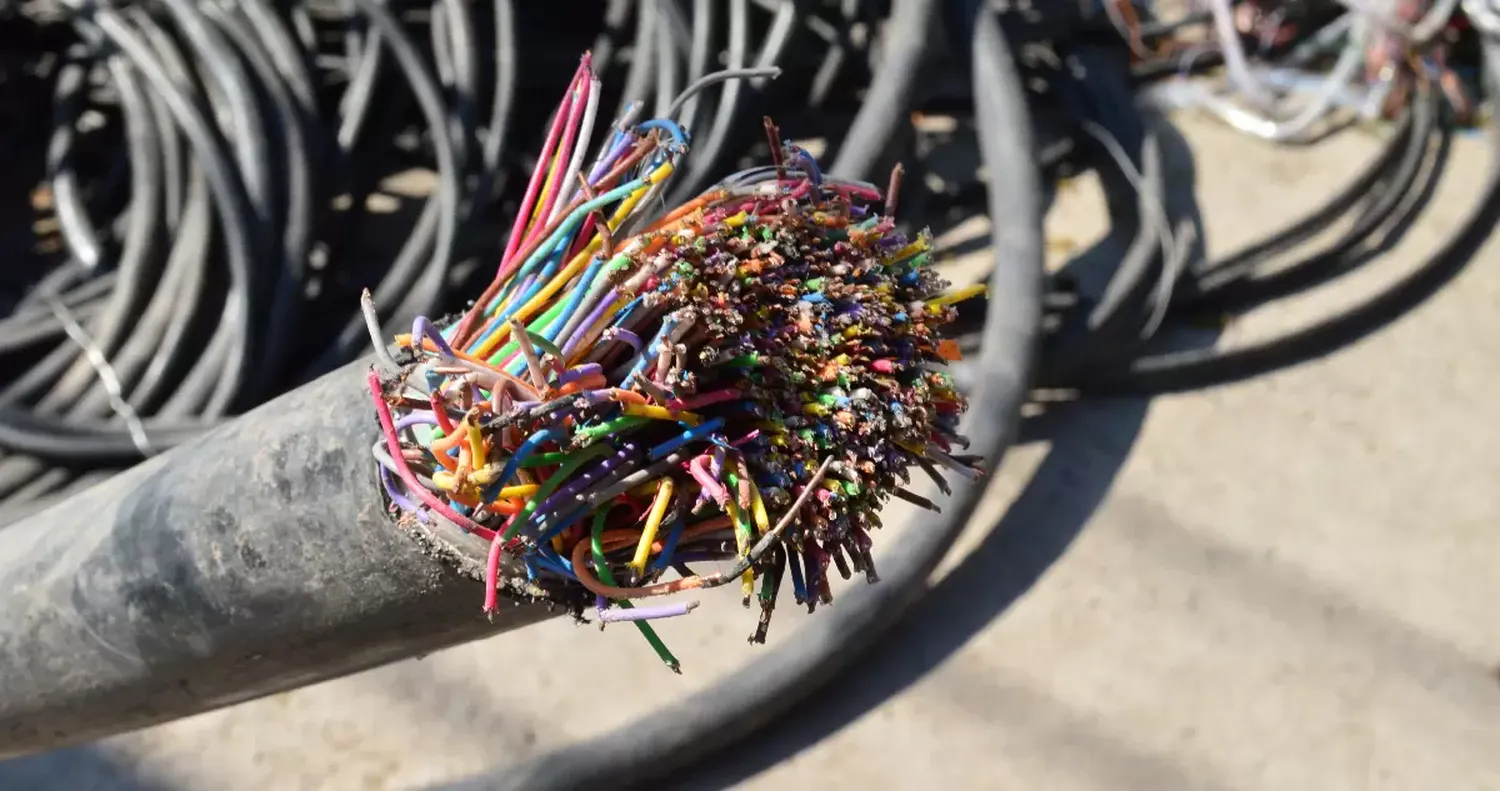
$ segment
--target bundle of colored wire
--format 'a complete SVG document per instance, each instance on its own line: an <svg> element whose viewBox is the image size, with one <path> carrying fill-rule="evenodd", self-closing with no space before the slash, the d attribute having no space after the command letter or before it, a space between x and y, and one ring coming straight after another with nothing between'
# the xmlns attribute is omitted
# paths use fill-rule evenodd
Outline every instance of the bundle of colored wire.
<svg viewBox="0 0 1500 791"><path fill-rule="evenodd" d="M980 460L953 450L968 443L954 431L966 404L941 369L957 350L937 335L972 289L944 294L946 284L929 269L930 238L905 238L881 212L883 195L870 184L824 177L808 153L779 139L773 164L734 174L691 201L652 220L648 208L687 152L688 133L671 120L617 121L592 157L587 156L600 87L585 58L554 118L495 278L464 315L441 329L422 316L396 342L402 358L369 380L386 437L375 449L392 507L407 520L446 519L490 542L485 608L493 610L501 593L547 598L580 609L592 598L602 621L635 620L670 667L677 664L645 622L690 612L694 602L633 608L632 601L739 582L747 606L758 595L762 614L752 641L763 641L785 577L796 601L811 609L832 599L828 569L877 579L870 547L882 503L892 495L931 505L902 487L914 465L944 485L943 469L975 479ZM503 551L522 557L530 579L512 582L495 578ZM703 575L688 564L727 561L729 569Z"/></svg>

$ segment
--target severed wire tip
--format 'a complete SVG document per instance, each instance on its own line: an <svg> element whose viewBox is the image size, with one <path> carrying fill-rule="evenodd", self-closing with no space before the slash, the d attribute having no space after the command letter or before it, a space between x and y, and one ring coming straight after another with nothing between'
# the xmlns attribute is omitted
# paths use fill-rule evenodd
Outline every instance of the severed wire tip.
<svg viewBox="0 0 1500 791"><path fill-rule="evenodd" d="M399 371L400 367L391 355L383 339L373 298L371 291L367 288L362 291L360 302L362 315L377 361L386 372Z"/></svg>

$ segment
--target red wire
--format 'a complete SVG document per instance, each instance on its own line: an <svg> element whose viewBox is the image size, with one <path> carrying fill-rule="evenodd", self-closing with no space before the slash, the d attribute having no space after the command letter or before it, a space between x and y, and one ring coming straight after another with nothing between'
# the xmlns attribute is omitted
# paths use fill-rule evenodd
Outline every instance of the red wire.
<svg viewBox="0 0 1500 791"><path fill-rule="evenodd" d="M428 507L464 530L490 540L494 538L495 533L454 510L437 498L424 486L417 479L402 455L400 443L389 407L384 399L379 375L372 369L367 376L367 383L376 404L377 413L388 450L397 469L398 475L410 491ZM491 593L495 588L495 580L490 580Z"/></svg>

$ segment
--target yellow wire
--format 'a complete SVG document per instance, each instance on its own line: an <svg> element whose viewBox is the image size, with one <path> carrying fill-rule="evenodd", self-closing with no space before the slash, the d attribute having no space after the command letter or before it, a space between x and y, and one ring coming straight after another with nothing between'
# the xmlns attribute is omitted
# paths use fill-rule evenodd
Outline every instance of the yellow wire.
<svg viewBox="0 0 1500 791"><path fill-rule="evenodd" d="M732 497L725 503L725 510L735 524L735 536L738 555L743 557L749 553L748 531L741 528L741 520L738 506ZM754 569L748 569L740 575L743 597L752 597L754 593Z"/></svg>
<svg viewBox="0 0 1500 791"><path fill-rule="evenodd" d="M762 535L769 531L771 526L768 514L764 504L760 490L753 480L749 480L752 499L752 513L758 534Z"/></svg>
<svg viewBox="0 0 1500 791"><path fill-rule="evenodd" d="M470 421L467 425L467 437L471 453L472 463L476 468L482 466L486 460L486 454L484 448L483 438L479 428L476 423Z"/></svg>
<svg viewBox="0 0 1500 791"><path fill-rule="evenodd" d="M626 404L622 411L624 415L642 417L650 419L676 421L691 426L697 426L701 421L701 416L693 412L672 410L660 406L637 404Z"/></svg>
<svg viewBox="0 0 1500 791"><path fill-rule="evenodd" d="M960 302L986 294L988 290L987 284L976 284L949 292L927 302L928 307L936 307L954 304Z"/></svg>
<svg viewBox="0 0 1500 791"><path fill-rule="evenodd" d="M899 250L888 260L900 261L910 257L927 249L927 246L924 240L918 239Z"/></svg>
<svg viewBox="0 0 1500 791"><path fill-rule="evenodd" d="M674 485L671 478L663 478L659 485L633 558L628 565L638 576L644 575L646 565L651 555L651 547L655 542L673 492Z"/></svg>

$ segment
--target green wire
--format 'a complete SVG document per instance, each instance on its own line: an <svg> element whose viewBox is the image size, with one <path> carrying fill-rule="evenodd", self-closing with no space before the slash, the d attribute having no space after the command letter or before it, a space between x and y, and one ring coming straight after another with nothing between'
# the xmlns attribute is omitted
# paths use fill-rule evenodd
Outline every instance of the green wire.
<svg viewBox="0 0 1500 791"><path fill-rule="evenodd" d="M738 492L739 480L738 476L733 472L726 471L726 475L731 488L731 499L735 499L736 532L743 538L743 545L747 549L754 544L754 536L751 529L749 509L741 506L736 498Z"/></svg>
<svg viewBox="0 0 1500 791"><path fill-rule="evenodd" d="M565 301L559 301L526 327L532 331L543 329L562 312L565 306ZM488 362L492 365L498 365L519 350L519 343L515 340L510 340L489 358Z"/></svg>
<svg viewBox="0 0 1500 791"><path fill-rule="evenodd" d="M560 348L550 340L540 333L527 329L526 334L534 346L541 349L545 352L560 360L565 358Z"/></svg>
<svg viewBox="0 0 1500 791"><path fill-rule="evenodd" d="M531 496L525 506L502 536L505 541L513 538L518 531L529 522L536 509L568 478L582 465L597 456L611 450L607 445L595 445L581 451L570 454L570 458L540 486L535 494Z"/></svg>
<svg viewBox="0 0 1500 791"><path fill-rule="evenodd" d="M521 465L524 469L565 463L582 451L555 451L553 452L531 454Z"/></svg>
<svg viewBox="0 0 1500 791"><path fill-rule="evenodd" d="M609 506L605 506L595 513L592 528L592 553L596 576L606 585L614 587L616 583L608 566L602 546L602 536ZM667 647L651 625L643 620L632 622L666 666L675 672L680 671L680 662ZM633 609L633 603L623 599L616 602L623 609Z"/></svg>
<svg viewBox="0 0 1500 791"><path fill-rule="evenodd" d="M650 418L627 415L623 415L600 424L589 426L579 429L576 433L589 440L595 440L650 422Z"/></svg>

